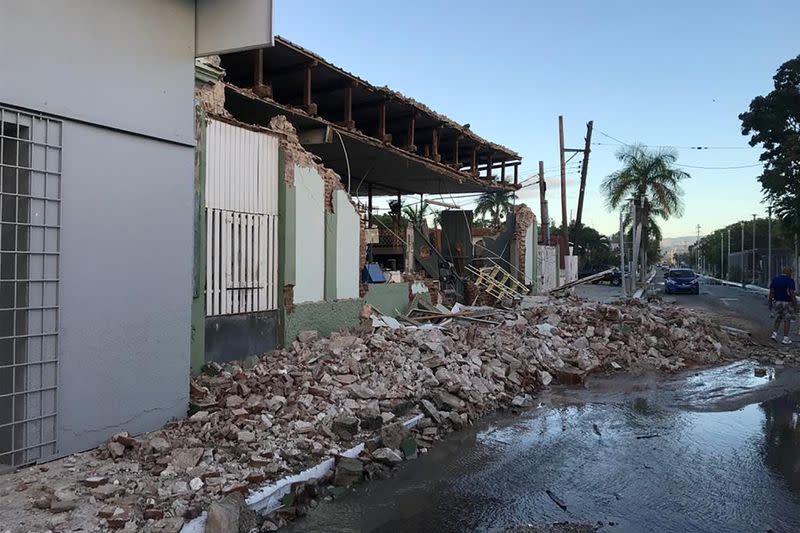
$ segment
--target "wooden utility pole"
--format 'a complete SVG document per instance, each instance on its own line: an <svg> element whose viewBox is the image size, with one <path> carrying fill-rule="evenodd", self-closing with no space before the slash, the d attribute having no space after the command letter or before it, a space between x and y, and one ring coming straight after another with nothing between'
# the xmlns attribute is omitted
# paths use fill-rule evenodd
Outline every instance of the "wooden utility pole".
<svg viewBox="0 0 800 533"><path fill-rule="evenodd" d="M546 185L544 173L544 161L539 161L539 184L540 206L541 242L546 245L548 244L546 237L547 233L546 229L549 225L549 221L547 220L546 205Z"/></svg>
<svg viewBox="0 0 800 533"><path fill-rule="evenodd" d="M578 231L581 226L584 197L588 168L591 140L593 125L593 121L589 121L587 124L587 133L585 139L585 146L583 152L583 158L581 172L579 194L577 212L575 224L575 232L573 236L573 240L576 251L578 247Z"/></svg>
<svg viewBox="0 0 800 533"><path fill-rule="evenodd" d="M560 165L561 191L562 223L562 233L564 241L561 251L561 262L563 266L564 261L563 257L566 255L569 241L567 213L566 192L566 167L565 156L564 135L563 116L558 116L559 126Z"/></svg>

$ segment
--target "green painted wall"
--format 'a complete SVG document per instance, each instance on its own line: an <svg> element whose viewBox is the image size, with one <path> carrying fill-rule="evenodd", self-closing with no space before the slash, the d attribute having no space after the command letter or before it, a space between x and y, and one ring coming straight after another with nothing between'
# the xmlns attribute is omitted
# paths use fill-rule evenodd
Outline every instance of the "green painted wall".
<svg viewBox="0 0 800 533"><path fill-rule="evenodd" d="M326 301L332 301L336 299L337 293L337 215L333 213L325 213L325 258L324 297Z"/></svg>
<svg viewBox="0 0 800 533"><path fill-rule="evenodd" d="M363 299L354 299L329 302L320 302L296 304L291 314L283 313L284 323L285 346L294 341L300 331L309 330L316 330L323 336L329 335L333 332L358 325L361 308L365 303Z"/></svg>
<svg viewBox="0 0 800 533"><path fill-rule="evenodd" d="M409 283L385 283L383 284L370 284L369 289L364 300L371 305L380 313L392 316L396 315L395 309L404 314L409 303Z"/></svg>
<svg viewBox="0 0 800 533"><path fill-rule="evenodd" d="M191 306L191 325L190 366L192 374L198 374L205 361L205 299L204 295L206 272L206 225L205 202L205 163L206 116L200 107L196 105L197 137L197 143L195 155L194 198L194 259L193 294Z"/></svg>
<svg viewBox="0 0 800 533"><path fill-rule="evenodd" d="M283 293L283 289L286 284L293 284L295 276L294 263L295 235L294 217L288 216L288 211L295 213L293 191L286 183L284 179L285 169L285 149L279 147L278 168L278 251L279 264L278 275L278 299L280 323L278 329L278 346L285 346L285 335L286 317Z"/></svg>

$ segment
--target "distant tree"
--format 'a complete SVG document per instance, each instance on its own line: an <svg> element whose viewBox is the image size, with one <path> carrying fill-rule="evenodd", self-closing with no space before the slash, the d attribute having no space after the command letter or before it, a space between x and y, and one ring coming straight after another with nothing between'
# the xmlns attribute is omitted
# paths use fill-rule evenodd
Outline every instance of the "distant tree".
<svg viewBox="0 0 800 533"><path fill-rule="evenodd" d="M416 207L406 206L402 207L402 217L416 227L421 227L427 216L431 214L428 202L423 202Z"/></svg>
<svg viewBox="0 0 800 533"><path fill-rule="evenodd" d="M617 154L618 160L622 162L623 167L605 178L601 186L606 197L607 205L612 209L618 209L628 198L632 198L637 206L643 206L637 211L647 222L641 235L640 248L643 260L649 255L652 248L649 244L651 235L656 245L660 240L658 226L655 222L656 217L666 220L673 216L681 216L683 208L681 181L690 177L688 173L675 167L677 153L672 150L650 150L640 145L629 145L622 148Z"/></svg>
<svg viewBox="0 0 800 533"><path fill-rule="evenodd" d="M584 265L601 266L611 264L616 265L619 260L618 253L611 251L610 239L591 227L582 224L577 233L578 242L581 249L580 257L584 261ZM575 228L575 220L569 225L569 235L576 235Z"/></svg>
<svg viewBox="0 0 800 533"><path fill-rule="evenodd" d="M773 205L777 216L795 233L800 232L800 55L782 64L774 77L774 90L765 96L757 96L751 102L748 111L739 115L742 125L742 135L751 135L749 143L752 147L762 143L763 149L760 159L764 164L764 170L758 178L766 200Z"/></svg>
<svg viewBox="0 0 800 533"><path fill-rule="evenodd" d="M502 218L508 215L516 198L515 192L507 191L498 191L494 192L488 192L481 195L478 200L474 211L476 215L483 217L487 215L491 218L493 225L498 226Z"/></svg>

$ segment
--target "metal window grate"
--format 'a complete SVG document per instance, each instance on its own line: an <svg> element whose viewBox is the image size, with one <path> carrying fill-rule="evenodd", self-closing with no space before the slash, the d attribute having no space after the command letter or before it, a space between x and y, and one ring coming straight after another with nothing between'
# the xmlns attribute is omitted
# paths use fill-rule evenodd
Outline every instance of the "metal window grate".
<svg viewBox="0 0 800 533"><path fill-rule="evenodd" d="M0 469L28 464L56 454L57 368L59 304L58 300L61 176L62 125L60 121L0 106Z"/></svg>

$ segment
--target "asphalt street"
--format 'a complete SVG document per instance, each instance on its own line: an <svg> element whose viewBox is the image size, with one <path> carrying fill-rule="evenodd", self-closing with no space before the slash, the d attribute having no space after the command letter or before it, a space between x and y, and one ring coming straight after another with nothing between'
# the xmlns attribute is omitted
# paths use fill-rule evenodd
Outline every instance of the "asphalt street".
<svg viewBox="0 0 800 533"><path fill-rule="evenodd" d="M663 275L659 273L653 281L654 288L653 293L658 295L664 302L672 302L685 307L709 311L718 316L723 322L727 321L728 325L747 330L752 334L754 339L760 342L770 342L769 337L772 331L774 321L767 304L767 296L762 292L731 286L718 284L705 278L701 278L699 295L686 294L668 295L663 292L664 286ZM791 330L791 336L795 343L800 342L800 336L798 332L797 322L793 322Z"/></svg>
<svg viewBox="0 0 800 533"><path fill-rule="evenodd" d="M777 345L769 339L774 323L774 318L768 309L766 293L754 290L720 284L706 278L700 278L700 295L686 294L665 294L663 274L659 272L652 282L651 297L660 298L662 301L711 313L724 324L748 331L754 340L762 344L775 347L783 350L784 347ZM587 284L575 287L575 294L588 300L608 303L623 298L622 288L602 284ZM792 323L790 338L795 342L791 349L800 348L800 324L796 321Z"/></svg>

